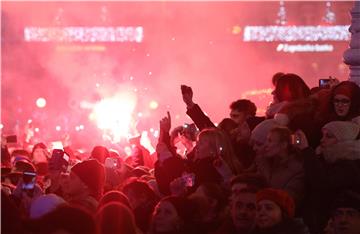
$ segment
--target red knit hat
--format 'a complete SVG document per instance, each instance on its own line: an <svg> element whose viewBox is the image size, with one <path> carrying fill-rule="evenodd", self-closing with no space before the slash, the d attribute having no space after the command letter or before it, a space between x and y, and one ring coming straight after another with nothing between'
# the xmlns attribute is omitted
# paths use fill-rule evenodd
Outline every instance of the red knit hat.
<svg viewBox="0 0 360 234"><path fill-rule="evenodd" d="M71 168L71 172L75 173L81 180L83 183L87 185L91 193L95 198L99 198L101 196L105 182L105 170L103 165L101 164L96 160L92 159L93 160L88 160L78 163L74 166Z"/></svg>
<svg viewBox="0 0 360 234"><path fill-rule="evenodd" d="M294 217L295 211L295 204L293 199L287 192L283 190L270 188L265 188L267 189L260 190L256 195L256 199L257 203L261 201L262 200L268 200L272 201L278 205L283 211L287 213L290 218Z"/></svg>

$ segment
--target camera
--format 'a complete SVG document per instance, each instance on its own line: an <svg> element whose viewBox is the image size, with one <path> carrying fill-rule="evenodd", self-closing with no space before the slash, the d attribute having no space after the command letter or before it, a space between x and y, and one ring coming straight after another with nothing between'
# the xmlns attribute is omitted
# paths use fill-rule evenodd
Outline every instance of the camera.
<svg viewBox="0 0 360 234"><path fill-rule="evenodd" d="M70 158L63 149L54 149L52 153L51 159L50 159L49 163L50 169L55 170L67 171L66 170L70 162Z"/></svg>
<svg viewBox="0 0 360 234"><path fill-rule="evenodd" d="M36 180L36 173L34 172L25 172L27 171L23 172L23 180L22 189L25 190L33 190L35 186Z"/></svg>
<svg viewBox="0 0 360 234"><path fill-rule="evenodd" d="M329 85L330 79L319 79L319 87L323 88L328 87L329 87Z"/></svg>
<svg viewBox="0 0 360 234"><path fill-rule="evenodd" d="M291 143L294 145L300 144L301 142L300 137L297 135L296 134L292 134L291 137Z"/></svg>

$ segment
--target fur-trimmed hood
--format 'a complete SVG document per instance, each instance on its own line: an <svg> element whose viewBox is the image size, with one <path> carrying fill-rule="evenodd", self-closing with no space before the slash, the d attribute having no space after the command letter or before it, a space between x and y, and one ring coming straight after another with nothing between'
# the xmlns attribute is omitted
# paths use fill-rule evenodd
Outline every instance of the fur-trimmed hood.
<svg viewBox="0 0 360 234"><path fill-rule="evenodd" d="M326 162L331 163L333 163L339 160L360 160L360 140L352 140L348 141L340 142L331 146L324 148L319 147L317 150L317 153L321 153L323 156Z"/></svg>

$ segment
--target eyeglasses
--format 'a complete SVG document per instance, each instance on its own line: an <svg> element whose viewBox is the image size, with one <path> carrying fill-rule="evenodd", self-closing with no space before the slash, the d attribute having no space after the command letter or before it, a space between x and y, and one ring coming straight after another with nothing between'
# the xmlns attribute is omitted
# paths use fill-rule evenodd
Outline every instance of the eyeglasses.
<svg viewBox="0 0 360 234"><path fill-rule="evenodd" d="M357 217L359 217L360 216L360 212L356 210L351 209L349 210L344 211L338 210L333 213L333 214L335 218L339 218L345 216L352 218Z"/></svg>
<svg viewBox="0 0 360 234"><path fill-rule="evenodd" d="M351 101L348 99L334 99L333 102L335 105L341 105L339 104L345 105L349 105Z"/></svg>

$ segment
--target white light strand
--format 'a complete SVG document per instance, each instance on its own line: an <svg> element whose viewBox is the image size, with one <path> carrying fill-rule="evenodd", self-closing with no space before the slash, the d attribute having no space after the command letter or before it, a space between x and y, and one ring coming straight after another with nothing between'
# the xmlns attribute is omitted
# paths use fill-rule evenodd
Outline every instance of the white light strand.
<svg viewBox="0 0 360 234"><path fill-rule="evenodd" d="M140 27L24 27L24 35L25 41L32 42L136 42L140 43L143 38L143 28L139 26Z"/></svg>
<svg viewBox="0 0 360 234"><path fill-rule="evenodd" d="M331 9L331 3L332 2L328 1L327 0L326 5L325 15L322 20L326 23L330 24L334 24L336 20L336 16L334 12Z"/></svg>
<svg viewBox="0 0 360 234"><path fill-rule="evenodd" d="M286 11L284 3L284 1L280 1L280 5L279 9L278 14L277 13L278 19L276 21L277 24L280 25L285 25L287 21L286 20Z"/></svg>
<svg viewBox="0 0 360 234"><path fill-rule="evenodd" d="M244 30L243 39L245 42L249 42L253 41L258 42L266 42L283 41L287 42L298 41L350 41L350 34L348 30L349 25L323 26L317 26L246 26Z"/></svg>

